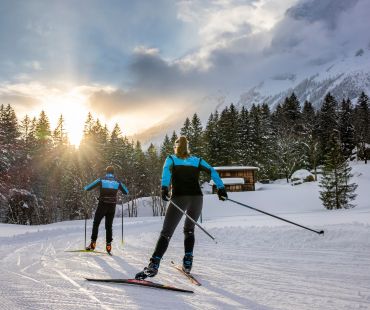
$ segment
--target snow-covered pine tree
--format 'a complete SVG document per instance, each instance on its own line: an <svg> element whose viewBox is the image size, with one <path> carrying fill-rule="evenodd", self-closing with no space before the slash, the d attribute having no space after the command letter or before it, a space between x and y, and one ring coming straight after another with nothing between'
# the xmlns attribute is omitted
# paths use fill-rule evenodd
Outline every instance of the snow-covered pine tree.
<svg viewBox="0 0 370 310"><path fill-rule="evenodd" d="M367 149L366 144L370 144L370 109L369 107L370 103L369 98L363 91L358 99L357 104L355 108L355 121L356 139L359 151L359 156L364 159L366 164L370 154L367 154L366 149Z"/></svg>
<svg viewBox="0 0 370 310"><path fill-rule="evenodd" d="M316 134L317 126L317 120L315 111L310 101L305 101L302 110L302 123L301 121L302 127L302 131L301 135L302 139L303 151L307 160L305 167L314 171L315 182L317 180L317 168L319 161L320 154L319 145L319 139Z"/></svg>
<svg viewBox="0 0 370 310"><path fill-rule="evenodd" d="M8 104L6 107L1 104L0 111L0 172L7 171L17 160L19 148L19 139L20 134L16 115L12 107Z"/></svg>
<svg viewBox="0 0 370 310"><path fill-rule="evenodd" d="M291 96L286 98L282 106L283 122L280 124L282 125L297 135L301 132L302 128L301 121L301 108L300 103L298 99L295 94L296 93L292 93Z"/></svg>
<svg viewBox="0 0 370 310"><path fill-rule="evenodd" d="M252 148L250 133L251 129L248 110L243 106L239 114L237 132L238 137L237 142L237 146L238 164L242 165L246 165L251 164L251 155L253 151Z"/></svg>
<svg viewBox="0 0 370 310"><path fill-rule="evenodd" d="M339 127L341 146L342 153L345 159L351 159L351 156L356 145L354 128L353 121L353 109L351 101L349 99L345 100L343 98L339 111Z"/></svg>
<svg viewBox="0 0 370 310"><path fill-rule="evenodd" d="M354 207L355 206L349 203L356 197L355 191L358 185L349 182L352 176L350 172L351 168L342 154L341 149L340 141L337 133L333 133L330 139L331 149L326 154L324 164L322 177L320 181L320 187L323 189L320 192L320 197L326 209L337 209Z"/></svg>
<svg viewBox="0 0 370 310"><path fill-rule="evenodd" d="M331 136L338 131L338 116L337 112L338 108L338 104L335 98L329 93L325 97L321 108L318 116L318 133L320 145L321 154L321 158L324 158L327 153L332 149L332 145L330 145L331 141L332 141Z"/></svg>

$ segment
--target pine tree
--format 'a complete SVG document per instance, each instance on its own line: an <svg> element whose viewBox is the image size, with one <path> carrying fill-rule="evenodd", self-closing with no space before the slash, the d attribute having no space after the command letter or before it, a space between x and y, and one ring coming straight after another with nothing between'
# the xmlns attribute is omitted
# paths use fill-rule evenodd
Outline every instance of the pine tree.
<svg viewBox="0 0 370 310"><path fill-rule="evenodd" d="M320 182L320 186L323 190L320 193L320 197L326 209L338 209L355 207L349 202L355 199L356 195L355 192L357 185L353 183L349 183L349 180L352 175L350 174L351 168L341 152L340 142L338 136L334 133L331 137L331 149L326 154L324 165L322 178Z"/></svg>
<svg viewBox="0 0 370 310"><path fill-rule="evenodd" d="M317 131L317 120L316 113L313 107L311 102L305 101L302 109L301 120L302 129L301 134L303 150L302 150L304 155L307 160L304 166L309 169L314 171L315 180L317 180L317 168L319 161L320 156L319 143L319 139L316 133Z"/></svg>
<svg viewBox="0 0 370 310"><path fill-rule="evenodd" d="M0 115L0 142L4 145L14 144L18 141L17 140L20 135L17 119L14 109L9 104L5 107L1 106Z"/></svg>
<svg viewBox="0 0 370 310"><path fill-rule="evenodd" d="M300 103L298 99L295 94L296 93L292 93L291 96L286 98L282 106L282 114L283 118L281 122L281 124L284 128L284 130L286 130L294 132L295 134L299 134L302 129L301 120L301 110Z"/></svg>
<svg viewBox="0 0 370 310"><path fill-rule="evenodd" d="M240 112L238 122L237 133L238 139L237 144L238 164L243 165L247 165L251 164L251 160L252 148L251 138L250 134L251 128L249 117L249 113L247 109L243 106Z"/></svg>
<svg viewBox="0 0 370 310"><path fill-rule="evenodd" d="M275 145L276 141L274 141L272 134L272 123L271 116L269 110L265 107L253 105L252 106L249 113L250 125L250 134L251 148L253 151L251 155L251 164L260 168L259 175L260 179L268 179L273 177L275 173L272 171L276 170L274 164L273 159L276 153L275 149L276 149Z"/></svg>
<svg viewBox="0 0 370 310"><path fill-rule="evenodd" d="M367 149L366 144L370 144L370 112L369 106L370 102L368 97L363 91L358 99L357 105L355 109L355 122L356 138L358 146L359 152L360 157L364 159L366 165L369 154L366 150Z"/></svg>
<svg viewBox="0 0 370 310"><path fill-rule="evenodd" d="M337 113L338 107L337 101L329 92L325 97L324 101L319 113L318 126L318 133L320 144L321 155L324 159L326 153L330 151L333 145L330 145L330 141L332 141L331 137L333 134L337 134L338 130L339 130L338 125L338 117Z"/></svg>
<svg viewBox="0 0 370 310"><path fill-rule="evenodd" d="M190 152L195 155L202 157L204 153L203 140L203 134L201 122L197 114L195 113L192 118L191 122L191 126L189 138L189 144Z"/></svg>
<svg viewBox="0 0 370 310"><path fill-rule="evenodd" d="M50 142L51 134L51 132L49 120L47 116L43 110L40 114L38 121L37 119L36 128L36 133L35 131L37 141L42 144L44 144Z"/></svg>
<svg viewBox="0 0 370 310"><path fill-rule="evenodd" d="M172 144L167 134L166 134L163 142L160 149L160 161L163 163L165 161L166 157L172 154L173 152L173 145L175 144Z"/></svg>
<svg viewBox="0 0 370 310"><path fill-rule="evenodd" d="M12 107L8 104L5 108L2 104L0 110L0 172L6 171L12 166L16 163L19 156L19 139L20 134L17 120L16 115Z"/></svg>
<svg viewBox="0 0 370 310"><path fill-rule="evenodd" d="M345 159L351 158L352 153L356 145L355 136L355 132L353 122L353 110L351 101L349 99L345 100L343 98L339 112L339 130L340 134L341 146L342 153Z"/></svg>
<svg viewBox="0 0 370 310"><path fill-rule="evenodd" d="M219 140L219 146L218 157L220 165L232 165L238 163L237 153L237 149L238 139L237 135L238 125L237 127L239 117L238 112L233 104L229 105L231 106L225 108L221 113L218 122L218 131L217 136Z"/></svg>
<svg viewBox="0 0 370 310"><path fill-rule="evenodd" d="M68 144L68 139L65 128L65 121L63 115L60 115L59 119L58 120L57 125L54 131L53 132L53 141L55 146L62 147Z"/></svg>
<svg viewBox="0 0 370 310"><path fill-rule="evenodd" d="M173 131L173 133L171 137L170 141L172 145L173 147L175 143L175 142L178 138L178 137L175 131Z"/></svg>
<svg viewBox="0 0 370 310"><path fill-rule="evenodd" d="M187 117L185 121L183 126L180 131L180 135L183 136L187 137L189 139L191 135L191 129L192 131L190 119Z"/></svg>
<svg viewBox="0 0 370 310"><path fill-rule="evenodd" d="M218 128L219 115L217 111L214 112L216 113L210 115L204 133L205 154L205 158L206 156L208 162L212 165L216 165L220 164L219 152L220 148L219 135L219 126Z"/></svg>

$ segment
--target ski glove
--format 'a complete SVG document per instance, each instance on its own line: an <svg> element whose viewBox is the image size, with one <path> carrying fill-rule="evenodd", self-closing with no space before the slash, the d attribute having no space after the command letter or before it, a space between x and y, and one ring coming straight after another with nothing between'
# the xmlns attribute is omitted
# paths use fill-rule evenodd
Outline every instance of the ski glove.
<svg viewBox="0 0 370 310"><path fill-rule="evenodd" d="M164 186L162 186L161 193L162 199L165 201L169 201L169 192L168 187Z"/></svg>
<svg viewBox="0 0 370 310"><path fill-rule="evenodd" d="M219 188L217 192L219 199L220 200L224 201L227 200L228 196L225 188Z"/></svg>

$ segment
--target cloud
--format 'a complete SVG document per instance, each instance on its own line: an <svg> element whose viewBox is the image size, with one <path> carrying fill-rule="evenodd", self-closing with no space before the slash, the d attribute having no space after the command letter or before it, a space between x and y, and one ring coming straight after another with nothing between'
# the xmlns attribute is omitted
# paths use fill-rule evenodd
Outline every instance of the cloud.
<svg viewBox="0 0 370 310"><path fill-rule="evenodd" d="M302 75L326 63L354 53L360 48L366 49L370 39L368 35L370 2L366 0L222 0L209 2L205 0L163 1L120 1L109 7L98 1L83 1L71 6L69 1L57 2L34 1L26 3L19 8L10 2L0 2L0 8L4 13L0 21L0 69L2 73L0 80L0 97L5 101L11 99L23 106L27 104L31 107L50 98L75 98L71 89L84 96L86 106L109 119L122 115L145 113L152 110L159 113L154 117L161 119L159 111L169 116L179 112L189 115L195 112L205 115L216 106L221 96L227 102L237 99L241 93L271 78L279 80L299 80ZM64 82L70 85L59 85Z"/></svg>
<svg viewBox="0 0 370 310"><path fill-rule="evenodd" d="M219 1L206 6L204 1L180 1L178 15L184 22L198 25L199 47L175 60L167 60L158 53L150 55L135 55L129 69L134 79L133 87L151 92L199 92L198 103L206 93L211 94L221 90L235 94L239 94L269 78L284 75L299 77L319 66L347 55L352 55L361 45L365 48L369 40L368 31L370 24L367 14L370 10L370 2L365 0L332 0L276 1L263 0L259 1ZM261 21L265 16L267 21L261 26Z"/></svg>

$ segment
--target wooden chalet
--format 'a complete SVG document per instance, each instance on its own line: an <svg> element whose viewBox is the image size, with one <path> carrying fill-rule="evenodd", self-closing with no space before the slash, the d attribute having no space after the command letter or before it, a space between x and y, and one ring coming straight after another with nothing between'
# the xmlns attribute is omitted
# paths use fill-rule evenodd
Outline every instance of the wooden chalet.
<svg viewBox="0 0 370 310"><path fill-rule="evenodd" d="M256 172L260 169L258 167L248 166L224 166L222 167L214 167L220 176L222 180L225 185L227 191L231 192L248 191L255 191L256 176ZM217 189L212 180L210 183L212 186L212 192L215 193Z"/></svg>

